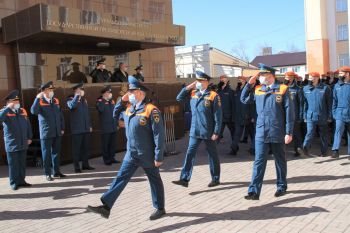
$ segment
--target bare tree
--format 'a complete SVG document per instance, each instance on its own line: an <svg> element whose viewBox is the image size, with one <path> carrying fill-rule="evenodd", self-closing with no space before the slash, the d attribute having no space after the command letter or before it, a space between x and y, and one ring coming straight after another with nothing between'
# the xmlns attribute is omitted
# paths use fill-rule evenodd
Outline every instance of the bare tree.
<svg viewBox="0 0 350 233"><path fill-rule="evenodd" d="M248 50L246 44L242 41L236 45L232 50L233 55L237 57L243 61L249 66L250 58L250 57L247 50Z"/></svg>
<svg viewBox="0 0 350 233"><path fill-rule="evenodd" d="M291 43L287 45L287 51L291 53L300 52L300 49L293 43Z"/></svg>

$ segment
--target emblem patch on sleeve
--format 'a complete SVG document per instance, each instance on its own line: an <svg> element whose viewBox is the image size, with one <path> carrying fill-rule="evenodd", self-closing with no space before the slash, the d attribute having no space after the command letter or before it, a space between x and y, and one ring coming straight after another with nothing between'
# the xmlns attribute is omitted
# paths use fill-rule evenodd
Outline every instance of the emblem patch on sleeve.
<svg viewBox="0 0 350 233"><path fill-rule="evenodd" d="M139 123L141 126L145 126L147 123L147 119L145 117L141 117L139 121Z"/></svg>
<svg viewBox="0 0 350 233"><path fill-rule="evenodd" d="M205 107L210 107L211 105L211 101L207 99L206 98L204 105L205 103Z"/></svg>
<svg viewBox="0 0 350 233"><path fill-rule="evenodd" d="M276 98L276 102L278 103L282 103L282 96L281 95L277 95Z"/></svg>

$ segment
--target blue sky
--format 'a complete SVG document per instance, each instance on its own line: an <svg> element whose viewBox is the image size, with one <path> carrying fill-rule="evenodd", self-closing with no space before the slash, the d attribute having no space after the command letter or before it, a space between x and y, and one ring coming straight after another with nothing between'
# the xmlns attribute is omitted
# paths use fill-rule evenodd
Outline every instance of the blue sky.
<svg viewBox="0 0 350 233"><path fill-rule="evenodd" d="M212 46L232 54L237 51L236 47L243 47L248 54L251 61L260 52L260 48L266 45L273 47L273 53L277 53L280 51L288 51L294 48L305 51L304 0L201 0L173 0L173 12L174 24L186 25L186 44L188 46L208 43Z"/></svg>

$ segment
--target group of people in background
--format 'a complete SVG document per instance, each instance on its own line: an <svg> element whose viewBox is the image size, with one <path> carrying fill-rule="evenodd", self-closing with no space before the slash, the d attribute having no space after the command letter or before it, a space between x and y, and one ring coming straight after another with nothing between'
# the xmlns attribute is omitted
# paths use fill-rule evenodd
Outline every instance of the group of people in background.
<svg viewBox="0 0 350 233"><path fill-rule="evenodd" d="M114 73L111 72L106 69L105 60L105 58L103 58L99 60L98 59L95 69L91 71L90 75L92 78L92 83L96 83L117 82L128 82L128 77L129 75L127 71L128 71L128 67L126 63L121 62L114 72ZM142 82L144 82L143 69L143 67L144 66L140 65L135 68L135 72L136 72L133 76L138 80Z"/></svg>

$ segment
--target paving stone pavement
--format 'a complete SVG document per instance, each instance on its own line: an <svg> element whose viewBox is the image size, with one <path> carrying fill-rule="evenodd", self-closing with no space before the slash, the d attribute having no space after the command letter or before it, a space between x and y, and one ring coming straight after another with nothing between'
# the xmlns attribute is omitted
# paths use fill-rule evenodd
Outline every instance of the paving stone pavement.
<svg viewBox="0 0 350 233"><path fill-rule="evenodd" d="M273 158L269 159L260 201L247 201L242 197L246 194L251 175L253 157L247 153L248 146L243 144L237 157L225 155L229 149L229 139L224 139L219 146L222 174L221 185L213 188L207 188L210 178L207 156L203 144L198 152L192 179L188 188L184 188L172 185L171 181L178 179L189 137L186 136L175 144L180 154L167 157L161 171L165 187L167 216L156 221L149 221L148 218L153 210L151 199L149 184L143 170L139 169L116 203L108 220L85 211L86 205L100 205L99 198L111 182L120 165L108 167L103 165L101 158L92 159L91 164L97 171L74 174L72 164L62 166L62 171L69 176L64 179L58 179L53 182L47 182L42 175L41 168L27 168L27 181L33 184L33 188L24 188L14 191L9 190L6 166L0 166L0 232L48 232L52 233L99 232L243 232L251 233L256 232L325 232L329 233L350 232L350 162L344 154L338 159L316 157L299 159L294 158L292 152L288 148L288 195L278 198L274 197L276 177ZM312 152L319 152L319 143L315 142ZM118 153L117 158L122 159L124 153ZM345 153L344 147L341 152Z"/></svg>

